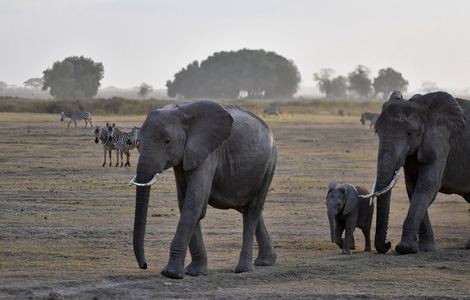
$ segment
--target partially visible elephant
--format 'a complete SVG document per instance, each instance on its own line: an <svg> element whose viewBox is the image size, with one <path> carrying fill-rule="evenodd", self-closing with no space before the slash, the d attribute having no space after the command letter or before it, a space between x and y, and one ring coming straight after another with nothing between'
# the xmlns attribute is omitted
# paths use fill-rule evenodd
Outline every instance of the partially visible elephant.
<svg viewBox="0 0 470 300"><path fill-rule="evenodd" d="M423 95L415 95L409 100L404 100L400 92L394 91L388 101L383 104L382 112L377 121L375 127L379 137L379 142L376 185L376 190L385 189L398 169L404 167L406 188L410 203L409 209L403 225L402 237L400 243L396 247L396 251L401 254L414 253L434 250L434 236L427 210L435 198L438 192L461 195L470 204L470 102L462 99L457 99L444 92L436 92ZM377 219L375 241L375 246L378 252L383 253L388 252L391 243L386 242L390 206L391 190L377 198ZM470 246L470 239L466 246Z"/></svg>
<svg viewBox="0 0 470 300"><path fill-rule="evenodd" d="M326 203L328 220L329 218L331 242L336 243L342 250L342 254L350 254L350 250L355 248L354 235L354 231L356 227L361 229L365 238L365 242L364 251L368 252L371 251L370 232L373 215L374 207L373 203L370 203L369 198L364 198L359 196L368 194L367 189L349 184L344 184L338 185L334 179L329 185ZM343 230L346 233L344 239L342 238Z"/></svg>
<svg viewBox="0 0 470 300"><path fill-rule="evenodd" d="M253 270L252 254L255 234L258 245L258 255L254 264L258 266L267 266L275 263L276 257L272 242L263 219L262 212L266 197L274 174L277 161L277 154L273 136L268 126L255 115L235 106L223 107L216 103L207 100L179 105L168 105L150 112L142 126L140 134L141 142L136 176L130 183L136 185L136 203L133 246L138 265L143 269L147 267L143 248L150 188L160 173L169 168L173 168L176 180L178 204L181 214L175 235L171 244L169 262L161 272L164 276L172 278L183 278L185 273L194 276L207 273L207 257L201 231L200 221L205 216L207 204L220 209L234 209L243 214L243 237L242 248L235 272L244 272ZM184 262L188 246L192 261L184 270Z"/></svg>

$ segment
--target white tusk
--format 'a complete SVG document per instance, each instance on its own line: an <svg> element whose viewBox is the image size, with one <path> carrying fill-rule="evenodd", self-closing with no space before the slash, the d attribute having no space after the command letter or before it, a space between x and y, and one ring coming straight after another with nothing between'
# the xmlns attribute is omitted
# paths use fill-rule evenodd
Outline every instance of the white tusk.
<svg viewBox="0 0 470 300"><path fill-rule="evenodd" d="M135 185L136 186L150 186L154 184L157 180L161 173L156 173L152 179L149 182L145 183L141 183L135 182L137 175L129 182L129 186Z"/></svg>
<svg viewBox="0 0 470 300"><path fill-rule="evenodd" d="M369 205L373 205L372 204L374 198L383 194L391 190L397 182L400 176L400 169L398 169L397 171L396 169L394 176L391 181L386 187L379 191L375 191L376 184L374 181L374 185L372 189L372 193L365 195L359 195L360 198L370 198L370 202Z"/></svg>

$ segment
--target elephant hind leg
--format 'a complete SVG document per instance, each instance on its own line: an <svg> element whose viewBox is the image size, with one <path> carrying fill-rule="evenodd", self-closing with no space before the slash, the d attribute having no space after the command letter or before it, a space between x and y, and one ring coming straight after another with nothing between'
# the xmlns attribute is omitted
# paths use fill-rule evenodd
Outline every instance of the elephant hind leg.
<svg viewBox="0 0 470 300"><path fill-rule="evenodd" d="M259 218L255 233L258 246L258 254L255 260L255 266L268 266L273 265L276 261L277 256L275 252L273 247L271 238L267 229L264 223L263 215L261 214Z"/></svg>
<svg viewBox="0 0 470 300"><path fill-rule="evenodd" d="M255 205L249 205L243 212L243 235L242 248L237 266L234 268L235 273L239 273L251 271L254 269L252 259L253 248L253 244L255 232L261 212L261 211L256 208Z"/></svg>

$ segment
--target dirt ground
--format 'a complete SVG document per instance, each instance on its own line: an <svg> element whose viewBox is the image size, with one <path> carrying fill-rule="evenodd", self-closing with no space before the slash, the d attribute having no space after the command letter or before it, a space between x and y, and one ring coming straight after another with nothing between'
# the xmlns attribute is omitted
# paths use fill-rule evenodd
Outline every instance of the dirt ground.
<svg viewBox="0 0 470 300"><path fill-rule="evenodd" d="M138 153L133 151L130 168L102 167L102 146L95 144L92 130L83 128L83 122L76 128L67 128L58 115L36 114L3 114L0 118L0 298L74 298L97 299L120 298L126 299L153 298L249 298L260 299L283 298L326 299L375 298L470 298L470 251L462 250L470 233L470 205L457 195L440 195L429 211L436 238L437 252L402 256L391 253L384 255L362 252L364 240L359 230L355 233L358 249L350 256L340 255L340 250L329 241L329 231L324 204L328 182L332 179L370 187L374 179L377 143L375 134L359 123L359 116L303 115L285 115L278 119L267 119L275 135L279 156L277 169L264 211L265 221L274 241L279 260L273 267L258 267L251 273L233 274L241 245L241 216L233 210L224 211L210 208L202 224L209 261L209 275L200 277L186 277L182 280L171 280L158 274L167 262L171 240L176 228L178 217L174 177L171 170L167 170L152 190L145 246L148 270L139 270L132 249L132 235L135 189L126 185L134 174ZM395 246L399 241L401 228L408 206L402 177L393 192L389 238ZM123 127L140 126L145 116L94 117L94 125L112 121Z"/></svg>

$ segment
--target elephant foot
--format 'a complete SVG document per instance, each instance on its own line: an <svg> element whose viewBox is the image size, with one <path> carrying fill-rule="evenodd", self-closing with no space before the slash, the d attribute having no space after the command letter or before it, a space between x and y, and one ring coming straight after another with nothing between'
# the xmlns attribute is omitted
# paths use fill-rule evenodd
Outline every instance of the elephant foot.
<svg viewBox="0 0 470 300"><path fill-rule="evenodd" d="M254 267L252 263L250 262L251 263L240 264L240 263L235 267L234 272L237 273L249 272L254 270Z"/></svg>
<svg viewBox="0 0 470 300"><path fill-rule="evenodd" d="M403 240L396 246L395 251L399 254L413 254L418 252L418 243L414 241L409 241Z"/></svg>
<svg viewBox="0 0 470 300"><path fill-rule="evenodd" d="M115 167L118 167L119 165L119 163L116 163Z"/></svg>
<svg viewBox="0 0 470 300"><path fill-rule="evenodd" d="M341 249L343 249L343 240L341 239L337 240L335 241L337 242L335 242L337 246Z"/></svg>
<svg viewBox="0 0 470 300"><path fill-rule="evenodd" d="M275 264L277 257L278 256L274 253L273 253L269 255L262 255L264 256L259 255L255 260L254 265L257 266L270 266Z"/></svg>
<svg viewBox="0 0 470 300"><path fill-rule="evenodd" d="M350 249L343 249L341 254L344 255L351 255L351 253Z"/></svg>
<svg viewBox="0 0 470 300"><path fill-rule="evenodd" d="M109 163L109 167L113 166L112 165L112 163Z"/></svg>
<svg viewBox="0 0 470 300"><path fill-rule="evenodd" d="M470 249L470 238L469 238L466 245L465 249Z"/></svg>
<svg viewBox="0 0 470 300"><path fill-rule="evenodd" d="M369 245L370 246L365 246L364 251L365 252L371 252L371 246Z"/></svg>
<svg viewBox="0 0 470 300"><path fill-rule="evenodd" d="M186 267L185 272L185 274L192 276L207 275L208 271L207 266L207 264L197 264L192 262Z"/></svg>
<svg viewBox="0 0 470 300"><path fill-rule="evenodd" d="M434 243L428 242L421 242L421 240L418 244L418 248L420 252L434 252L435 250Z"/></svg>
<svg viewBox="0 0 470 300"><path fill-rule="evenodd" d="M173 267L174 266L167 265L161 272L162 275L169 278L174 279L182 279L184 276L184 271L182 268L180 271L178 267L178 269Z"/></svg>
<svg viewBox="0 0 470 300"><path fill-rule="evenodd" d="M102 167L105 167L106 163L104 163L103 162Z"/></svg>

